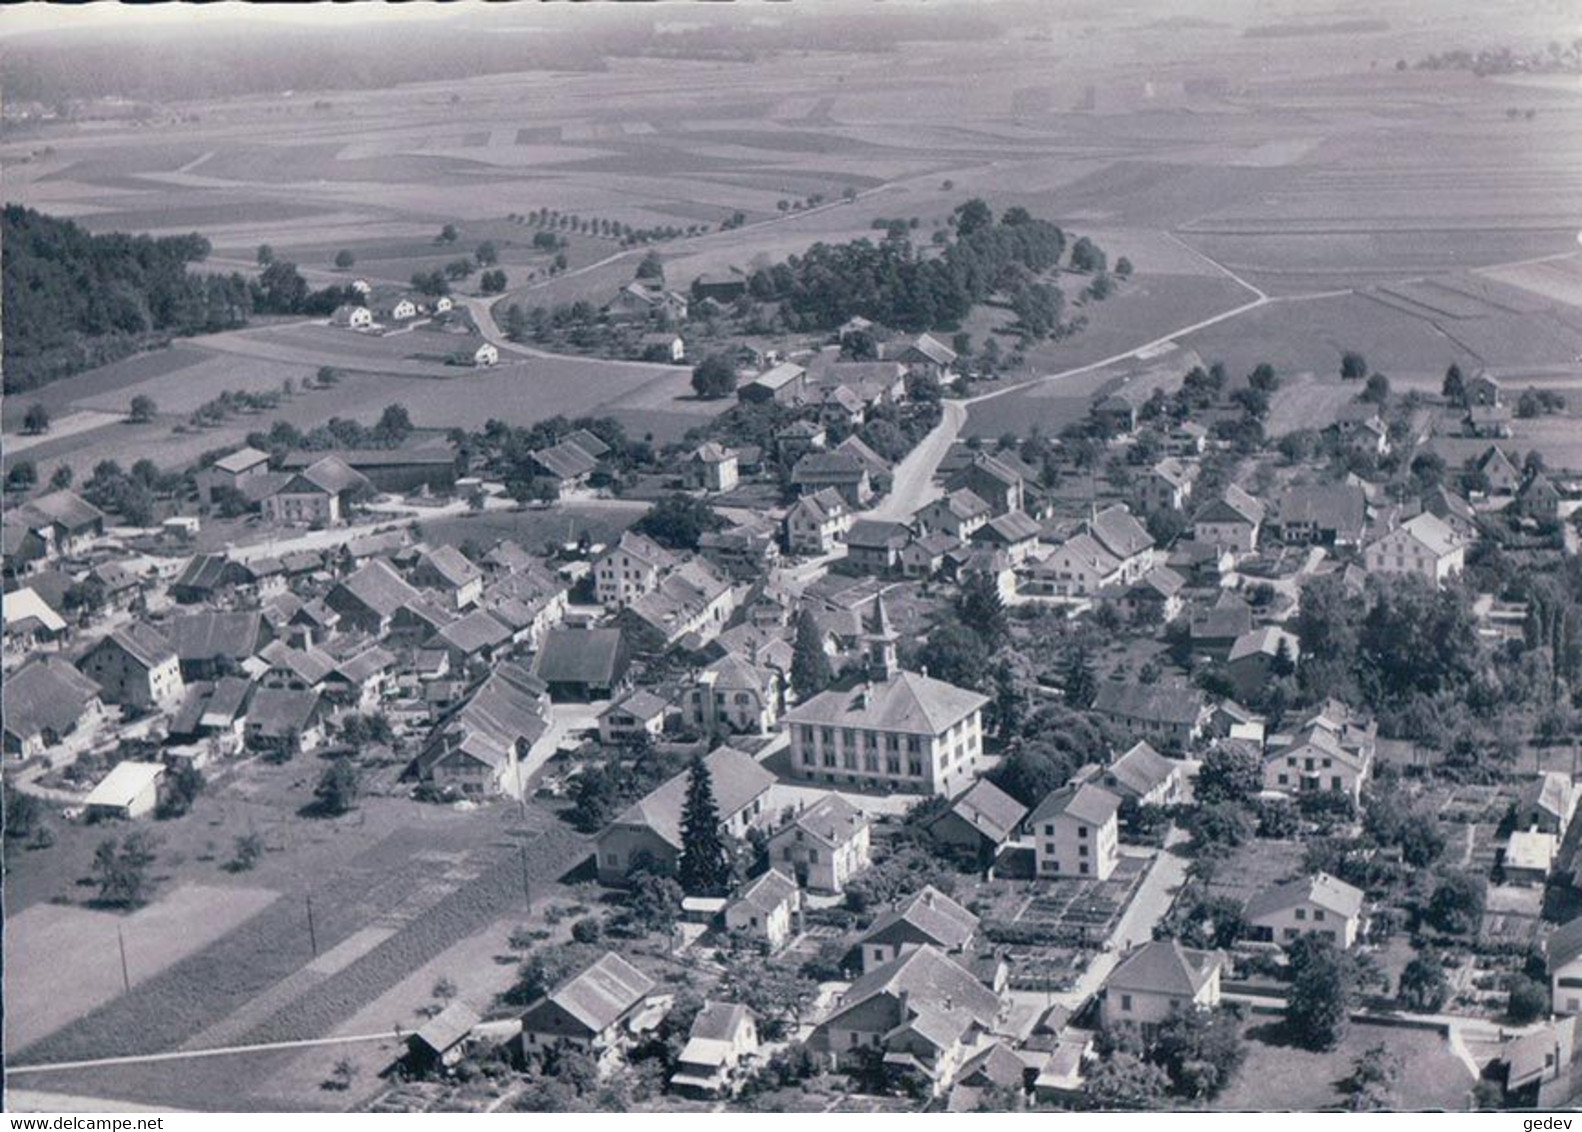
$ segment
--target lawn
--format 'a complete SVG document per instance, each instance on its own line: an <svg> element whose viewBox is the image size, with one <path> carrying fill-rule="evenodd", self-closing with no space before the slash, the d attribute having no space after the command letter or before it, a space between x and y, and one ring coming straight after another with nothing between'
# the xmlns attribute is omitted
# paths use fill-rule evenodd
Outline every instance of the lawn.
<svg viewBox="0 0 1582 1132"><path fill-rule="evenodd" d="M1277 1023L1256 1020L1246 1029L1248 1057L1230 1087L1215 1100L1214 1109L1234 1111L1312 1111L1338 1108L1347 1102L1341 1083L1350 1075L1356 1062L1380 1043L1403 1058L1403 1068L1398 1092L1400 1109L1464 1111L1473 1076L1467 1068L1451 1051L1445 1038L1433 1031L1354 1024L1334 1051L1314 1052L1283 1043Z"/></svg>

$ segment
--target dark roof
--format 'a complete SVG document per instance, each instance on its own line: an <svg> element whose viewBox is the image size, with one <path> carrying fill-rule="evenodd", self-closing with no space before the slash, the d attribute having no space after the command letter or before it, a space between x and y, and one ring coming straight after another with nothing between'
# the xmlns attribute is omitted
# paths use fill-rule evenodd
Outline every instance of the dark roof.
<svg viewBox="0 0 1582 1132"><path fill-rule="evenodd" d="M247 719L248 727L269 736L284 736L298 733L310 723L319 705L319 694L313 691L261 688L254 693Z"/></svg>
<svg viewBox="0 0 1582 1132"><path fill-rule="evenodd" d="M968 824L997 845L1010 837L1027 812L1027 808L987 779L980 779L957 799L947 812Z"/></svg>
<svg viewBox="0 0 1582 1132"><path fill-rule="evenodd" d="M775 780L773 775L749 755L729 747L719 747L704 758L721 821L729 819L767 791ZM646 827L679 850L682 846L681 823L689 779L690 770L683 770L627 809L612 822L612 826Z"/></svg>
<svg viewBox="0 0 1582 1132"><path fill-rule="evenodd" d="M1035 809L1028 820L1032 824L1067 815L1092 825L1101 825L1114 818L1120 805L1120 799L1109 791L1088 783L1073 783L1049 793Z"/></svg>
<svg viewBox="0 0 1582 1132"><path fill-rule="evenodd" d="M164 626L180 660L185 661L210 660L221 657L240 660L255 654L263 635L262 615L255 611L224 612L205 611L173 615Z"/></svg>
<svg viewBox="0 0 1582 1132"><path fill-rule="evenodd" d="M553 1003L595 1034L603 1032L644 1000L656 985L653 979L613 952L607 952L593 964L568 980L523 1015L524 1028L530 1028L529 1019L543 1002Z"/></svg>
<svg viewBox="0 0 1582 1132"><path fill-rule="evenodd" d="M617 629L555 628L548 633L534 661L534 674L549 683L582 683L601 686L612 684L619 677L620 657L622 649L621 632Z"/></svg>
<svg viewBox="0 0 1582 1132"><path fill-rule="evenodd" d="M90 679L69 664L50 658L29 663L4 680L0 692L3 703L4 727L7 732L25 738L48 732L59 734L69 730L82 715L85 705L99 694L99 689Z"/></svg>
<svg viewBox="0 0 1582 1132"><path fill-rule="evenodd" d="M170 641L157 629L148 623L134 622L125 628L115 631L100 642L111 641L120 647L141 665L151 669L177 655Z"/></svg>
<svg viewBox="0 0 1582 1132"><path fill-rule="evenodd" d="M1093 705L1094 710L1124 718L1187 725L1196 722L1203 706L1203 695L1199 689L1179 681L1162 681L1152 684L1106 681L1101 684Z"/></svg>
<svg viewBox="0 0 1582 1132"><path fill-rule="evenodd" d="M861 936L862 940L874 939L899 924L904 924L922 934L933 943L948 950L962 949L976 932L980 922L977 916L929 884L910 897L901 905L879 916Z"/></svg>
<svg viewBox="0 0 1582 1132"><path fill-rule="evenodd" d="M827 690L798 705L786 715L787 722L899 732L931 736L938 735L981 709L989 700L982 694L915 673L899 672L885 682L868 682L848 690L833 689Z"/></svg>
<svg viewBox="0 0 1582 1132"><path fill-rule="evenodd" d="M1133 951L1121 961L1105 980L1105 986L1189 998L1194 997L1226 959L1222 952L1185 949L1174 939L1166 941L1151 941Z"/></svg>

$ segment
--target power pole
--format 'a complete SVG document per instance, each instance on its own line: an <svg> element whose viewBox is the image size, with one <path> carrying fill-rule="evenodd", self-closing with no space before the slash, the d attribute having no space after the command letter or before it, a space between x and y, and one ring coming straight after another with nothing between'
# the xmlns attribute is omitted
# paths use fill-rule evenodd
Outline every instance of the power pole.
<svg viewBox="0 0 1582 1132"><path fill-rule="evenodd" d="M531 909L531 898L528 859L525 843L519 845L522 868L522 881L525 907L530 913Z"/></svg>
<svg viewBox="0 0 1582 1132"><path fill-rule="evenodd" d="M316 941L316 933L311 899L311 895L305 895L307 922L310 938L310 946L314 957L318 957L318 951Z"/></svg>
<svg viewBox="0 0 1582 1132"><path fill-rule="evenodd" d="M130 991L129 973L123 932L121 926L117 925L117 934L121 968L123 976L123 987L126 992Z"/></svg>

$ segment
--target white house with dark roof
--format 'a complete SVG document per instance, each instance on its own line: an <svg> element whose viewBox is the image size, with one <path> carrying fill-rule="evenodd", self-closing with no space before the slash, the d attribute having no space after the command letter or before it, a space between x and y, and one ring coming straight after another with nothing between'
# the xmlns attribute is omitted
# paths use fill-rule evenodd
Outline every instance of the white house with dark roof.
<svg viewBox="0 0 1582 1132"><path fill-rule="evenodd" d="M607 745L633 742L643 738L656 739L663 733L670 702L648 689L639 687L609 705L598 717L600 741Z"/></svg>
<svg viewBox="0 0 1582 1132"><path fill-rule="evenodd" d="M1145 741L1138 741L1095 777L1095 783L1122 799L1130 798L1140 804L1155 805L1169 805L1180 801L1182 796L1183 764L1162 755Z"/></svg>
<svg viewBox="0 0 1582 1132"><path fill-rule="evenodd" d="M715 493L725 493L735 489L739 481L738 455L735 451L712 440L699 446L688 457L684 470L685 481L689 487Z"/></svg>
<svg viewBox="0 0 1582 1132"><path fill-rule="evenodd" d="M742 1004L725 1002L707 1002L692 1022L686 1044L677 1058L676 1069L670 1079L671 1090L687 1095L715 1097L732 1094L739 1084L739 1069L756 1054L759 1044L756 1022L752 1011Z"/></svg>
<svg viewBox="0 0 1582 1132"><path fill-rule="evenodd" d="M415 585L446 594L447 603L456 609L464 609L476 603L482 596L484 578L482 570L453 545L443 545L433 548L424 548L412 570L411 580Z"/></svg>
<svg viewBox="0 0 1582 1132"><path fill-rule="evenodd" d="M1415 574L1438 586L1462 572L1467 541L1448 524L1433 513L1424 511L1370 544L1364 550L1364 559L1368 573L1379 575Z"/></svg>
<svg viewBox="0 0 1582 1132"><path fill-rule="evenodd" d="M1037 874L1041 877L1080 877L1107 880L1118 862L1118 811L1121 799L1107 790L1087 783L1072 783L1048 794L1025 821L1033 838Z"/></svg>
<svg viewBox="0 0 1582 1132"><path fill-rule="evenodd" d="M792 554L819 556L829 553L842 543L854 520L854 515L845 498L835 488L826 487L800 497L787 512L785 520L785 537L787 549Z"/></svg>
<svg viewBox="0 0 1582 1132"><path fill-rule="evenodd" d="M840 894L850 879L867 869L870 863L870 820L840 794L830 793L800 811L785 825L771 835L768 842L768 858L773 866L794 876L802 886L814 892Z"/></svg>
<svg viewBox="0 0 1582 1132"><path fill-rule="evenodd" d="M1359 801L1361 788L1371 768L1373 744L1370 736L1353 734L1317 723L1310 723L1294 733L1271 736L1264 754L1264 789L1289 794L1313 791L1334 791L1346 793L1355 801Z"/></svg>
<svg viewBox="0 0 1582 1132"><path fill-rule="evenodd" d="M778 951L788 943L797 931L802 903L801 888L793 878L772 867L767 872L740 885L728 901L724 913L726 929L763 941L771 951Z"/></svg>
<svg viewBox="0 0 1582 1132"><path fill-rule="evenodd" d="M1156 463L1138 479L1134 489L1134 495L1142 512L1182 511L1189 501L1200 470L1197 464L1185 462L1169 455Z"/></svg>
<svg viewBox="0 0 1582 1132"><path fill-rule="evenodd" d="M941 531L964 541L993 517L992 507L968 488L963 486L927 504L915 513L915 524L924 531Z"/></svg>
<svg viewBox="0 0 1582 1132"><path fill-rule="evenodd" d="M1150 941L1131 951L1108 975L1099 994L1101 1019L1106 1027L1128 1022L1146 1027L1157 1026L1176 1014L1193 1009L1212 1009L1220 1005L1221 975L1227 960L1223 952L1187 949L1174 939Z"/></svg>
<svg viewBox="0 0 1582 1132"><path fill-rule="evenodd" d="M1238 554L1248 554L1256 549L1261 528L1265 518L1265 507L1261 501L1240 487L1233 484L1226 487L1219 497L1209 501L1199 508L1193 517L1192 534L1195 541L1228 549Z"/></svg>
<svg viewBox="0 0 1582 1132"><path fill-rule="evenodd" d="M764 734L773 729L779 717L782 694L780 673L732 652L704 667L684 696L683 705L686 722L704 734Z"/></svg>
<svg viewBox="0 0 1582 1132"><path fill-rule="evenodd" d="M593 566L596 596L599 603L610 609L622 608L655 589L663 576L676 567L678 560L676 556L647 537L632 531L625 531L612 549Z"/></svg>
<svg viewBox="0 0 1582 1132"><path fill-rule="evenodd" d="M1167 679L1149 684L1118 681L1101 681L1091 710L1103 716L1133 739L1144 739L1168 751L1185 749L1200 736L1209 713L1201 690L1183 681Z"/></svg>
<svg viewBox="0 0 1582 1132"><path fill-rule="evenodd" d="M1320 873L1263 889L1249 898L1243 913L1252 938L1286 945L1303 936L1313 936L1328 940L1344 950L1356 942L1361 928L1364 899L1363 891L1328 874Z"/></svg>
<svg viewBox="0 0 1582 1132"><path fill-rule="evenodd" d="M135 622L101 639L78 660L78 668L100 687L100 700L140 710L171 710L180 703L185 691L178 654L172 643L152 625Z"/></svg>

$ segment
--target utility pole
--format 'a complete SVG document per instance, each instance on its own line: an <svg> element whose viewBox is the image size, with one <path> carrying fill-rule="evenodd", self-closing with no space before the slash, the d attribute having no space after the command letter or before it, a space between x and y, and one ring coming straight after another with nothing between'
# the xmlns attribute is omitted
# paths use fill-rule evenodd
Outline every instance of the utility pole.
<svg viewBox="0 0 1582 1132"><path fill-rule="evenodd" d="M311 895L305 895L307 922L310 938L310 946L314 957L318 957L318 951L316 941L316 933L311 899Z"/></svg>
<svg viewBox="0 0 1582 1132"><path fill-rule="evenodd" d="M121 926L117 925L117 932L121 969L123 976L123 985L124 991L130 992L129 973L123 932Z"/></svg>
<svg viewBox="0 0 1582 1132"><path fill-rule="evenodd" d="M525 842L519 845L522 868L522 881L525 907L531 912L531 901L528 858Z"/></svg>

